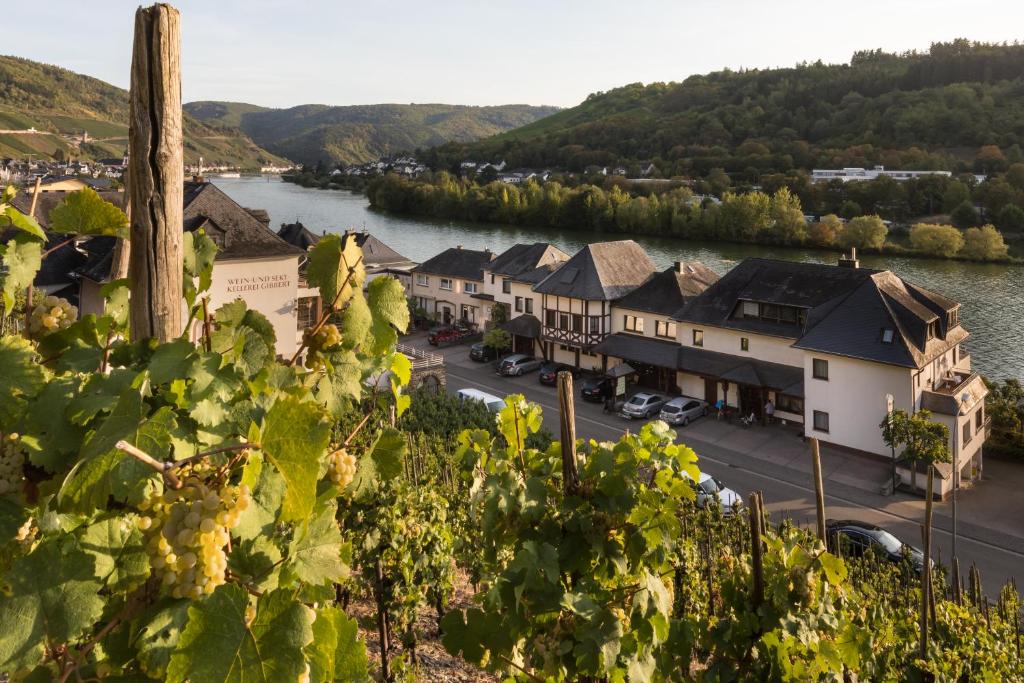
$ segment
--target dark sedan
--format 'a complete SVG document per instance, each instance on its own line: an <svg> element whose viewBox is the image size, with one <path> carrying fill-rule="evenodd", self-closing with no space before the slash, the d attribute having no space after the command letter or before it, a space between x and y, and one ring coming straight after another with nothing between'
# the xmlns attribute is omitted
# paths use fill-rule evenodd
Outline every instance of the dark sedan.
<svg viewBox="0 0 1024 683"><path fill-rule="evenodd" d="M565 371L570 372L574 378L579 375L579 369L567 364L548 361L542 365L538 377L539 384L554 386L557 382L557 376L559 372Z"/></svg>
<svg viewBox="0 0 1024 683"><path fill-rule="evenodd" d="M922 551L915 547L904 543L887 531L875 525L852 520L829 520L827 524L827 534L830 550L837 554L848 557L861 557L870 550L894 563L902 562L907 558L918 573L924 567L924 557Z"/></svg>
<svg viewBox="0 0 1024 683"><path fill-rule="evenodd" d="M498 349L492 346L487 345L482 342L476 342L470 348L469 357L473 360L479 362L495 361L504 356L508 351L508 349Z"/></svg>
<svg viewBox="0 0 1024 683"><path fill-rule="evenodd" d="M614 395L615 385L615 380L611 378L598 376L599 377L589 377L583 380L580 391L581 399L592 402L601 402Z"/></svg>

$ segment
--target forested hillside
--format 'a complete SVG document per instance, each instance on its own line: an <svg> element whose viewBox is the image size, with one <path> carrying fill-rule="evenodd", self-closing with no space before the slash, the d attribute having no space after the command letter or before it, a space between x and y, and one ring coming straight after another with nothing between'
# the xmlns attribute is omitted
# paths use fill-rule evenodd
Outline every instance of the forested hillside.
<svg viewBox="0 0 1024 683"><path fill-rule="evenodd" d="M483 107L437 104L387 104L335 107L323 105L305 105L284 109L267 109L244 103L214 102L195 102L184 105L187 112L208 124L239 129L262 146L280 155L311 166L321 163L327 165L360 163L393 153L438 145L450 141L469 142L532 123L557 111L555 107L512 105Z"/></svg>
<svg viewBox="0 0 1024 683"><path fill-rule="evenodd" d="M472 144L450 144L436 150L430 162L445 169L461 159L506 160L511 167L556 167L580 172L590 165L623 164L632 175L653 161L655 176L704 176L719 167L741 181L756 182L761 175L809 168L882 165L926 169L968 170L973 167L975 151L984 144L1016 149L1024 137L1024 46L984 44L960 40L935 44L927 51L892 54L873 49L854 54L849 64L804 63L791 68L716 72L692 76L680 83L633 84L588 97L583 103L522 128Z"/></svg>
<svg viewBox="0 0 1024 683"><path fill-rule="evenodd" d="M122 156L127 146L128 92L100 80L58 67L12 56L0 56L0 131L21 131L33 128L40 132L36 134L0 132L0 157L52 157L98 158ZM283 164L284 160L260 148L239 131L214 128L195 119L186 113L184 119L186 163L195 163L201 155L207 163L234 165L249 168L272 163ZM80 135L85 131L92 140L79 144L68 137Z"/></svg>

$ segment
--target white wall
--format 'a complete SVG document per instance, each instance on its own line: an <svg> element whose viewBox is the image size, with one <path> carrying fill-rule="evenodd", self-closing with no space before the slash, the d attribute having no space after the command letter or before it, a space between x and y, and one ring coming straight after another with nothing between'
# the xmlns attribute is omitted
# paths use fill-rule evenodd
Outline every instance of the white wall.
<svg viewBox="0 0 1024 683"><path fill-rule="evenodd" d="M625 328L625 316L634 316L643 320L643 330L642 335L646 337L662 339L670 341L678 341L677 334L670 337L656 337L658 321L679 324L673 321L669 317L617 306L611 306L611 333L626 332L632 334L642 334Z"/></svg>
<svg viewBox="0 0 1024 683"><path fill-rule="evenodd" d="M243 299L249 308L265 315L273 326L276 334L278 355L289 356L296 351L296 302L298 290L298 256L281 258L216 261L213 270L210 297L211 308L215 309L238 298Z"/></svg>
<svg viewBox="0 0 1024 683"><path fill-rule="evenodd" d="M760 360L794 366L803 366L803 351L792 347L796 340L757 334L752 332L733 330L719 327L696 325L680 322L678 340L684 346L692 346L694 329L703 330L703 349L738 356L744 356ZM740 339L746 337L749 342L749 351L742 351Z"/></svg>
<svg viewBox="0 0 1024 683"><path fill-rule="evenodd" d="M474 298L469 294L465 292L465 280L457 278L424 273L412 273L412 296L425 298L433 302L426 312L432 315L441 312L442 302L450 302L454 318L458 319L461 315L462 306L466 305L472 308L470 321L482 327L485 321L489 319L490 302ZM452 290L441 289L440 284L442 277L452 281ZM477 285L478 293L484 293L484 281L470 281ZM417 283L418 276L425 276L428 280L425 286Z"/></svg>
<svg viewBox="0 0 1024 683"><path fill-rule="evenodd" d="M893 394L895 408L912 412L912 374L911 369L826 354L808 352L805 356L805 434L836 444L882 455L890 456L890 448L883 442L879 425L887 414L886 394ZM813 414L815 410L829 413L829 433L814 430ZM813 379L813 358L828 360L828 380Z"/></svg>

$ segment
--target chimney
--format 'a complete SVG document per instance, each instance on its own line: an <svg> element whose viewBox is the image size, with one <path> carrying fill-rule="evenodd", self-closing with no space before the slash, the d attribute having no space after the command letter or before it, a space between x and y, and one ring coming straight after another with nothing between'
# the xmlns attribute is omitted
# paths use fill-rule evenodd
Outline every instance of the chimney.
<svg viewBox="0 0 1024 683"><path fill-rule="evenodd" d="M459 250L461 250L463 247L463 245L460 244L455 247Z"/></svg>
<svg viewBox="0 0 1024 683"><path fill-rule="evenodd" d="M856 247L851 247L850 254L841 256L838 262L838 266L842 267L855 269L859 268L859 261L857 258Z"/></svg>

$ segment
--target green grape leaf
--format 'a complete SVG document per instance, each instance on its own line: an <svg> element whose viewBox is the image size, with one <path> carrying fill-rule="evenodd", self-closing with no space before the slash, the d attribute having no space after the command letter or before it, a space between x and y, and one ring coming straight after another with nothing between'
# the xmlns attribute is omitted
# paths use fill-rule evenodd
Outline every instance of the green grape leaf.
<svg viewBox="0 0 1024 683"><path fill-rule="evenodd" d="M159 602L145 614L133 622L133 638L141 667L146 674L161 681L165 678L169 662L187 622L190 601L165 599Z"/></svg>
<svg viewBox="0 0 1024 683"><path fill-rule="evenodd" d="M400 352L395 352L392 357L391 362L390 369L400 385L406 385L411 381L412 362L408 356Z"/></svg>
<svg viewBox="0 0 1024 683"><path fill-rule="evenodd" d="M350 349L362 345L370 331L373 321L371 312L365 296L362 291L358 290L353 295L342 314L339 326L345 348Z"/></svg>
<svg viewBox="0 0 1024 683"><path fill-rule="evenodd" d="M350 486L356 497L361 497L375 488L378 482L390 480L400 475L403 470L403 459L407 446L406 438L401 432L389 427L382 430L368 453L359 458L355 478Z"/></svg>
<svg viewBox="0 0 1024 683"><path fill-rule="evenodd" d="M29 342L21 337L3 335L0 339L0 398L0 428L7 430L14 426L23 412L25 399L30 398L40 391L47 373L36 361L34 352Z"/></svg>
<svg viewBox="0 0 1024 683"><path fill-rule="evenodd" d="M14 306L16 294L32 284L41 265L42 253L42 242L26 233L18 233L5 244L0 246L0 255L3 267L2 280L2 295L5 314L10 314Z"/></svg>
<svg viewBox="0 0 1024 683"><path fill-rule="evenodd" d="M250 625L246 625L245 614L249 599L246 590L238 585L224 584L203 601L193 604L188 610L188 621L167 669L167 680L171 683L207 683L261 681L272 683L297 680L305 669L304 648L313 640L311 610L295 600L294 591L279 590L264 594L258 599L255 617Z"/></svg>
<svg viewBox="0 0 1024 683"><path fill-rule="evenodd" d="M385 352L397 342L397 333L407 331L410 318L407 298L404 289L399 281L392 277L376 277L368 285L369 306L373 315L372 338L373 343L371 352L377 354Z"/></svg>
<svg viewBox="0 0 1024 683"><path fill-rule="evenodd" d="M139 374L131 370L122 368L116 368L106 375L99 373L90 375L85 385L69 404L67 414L70 421L78 425L87 425L98 415L103 412L109 412L116 406L121 397L139 378Z"/></svg>
<svg viewBox="0 0 1024 683"><path fill-rule="evenodd" d="M38 664L42 658L44 643L68 643L78 638L100 618L105 603L98 593L102 586L96 577L93 557L83 551L73 540L52 538L43 541L29 554L16 560L5 578L11 594L0 602L0 670L13 671Z"/></svg>
<svg viewBox="0 0 1024 683"><path fill-rule="evenodd" d="M329 683L334 681L357 682L369 680L365 645L358 638L358 624L337 607L326 607L316 610L317 617L313 625L313 642L306 647L306 655L310 665L310 683Z"/></svg>
<svg viewBox="0 0 1024 683"><path fill-rule="evenodd" d="M309 263L306 274L310 285L319 289L320 295L327 306L335 303L336 308L342 307L355 290L360 290L365 279L365 269L362 258L362 253L357 244L354 236L348 236L344 240L337 234L329 234L322 237L310 252ZM353 273L349 279L350 268Z"/></svg>
<svg viewBox="0 0 1024 683"><path fill-rule="evenodd" d="M159 482L159 475L147 465L115 448L116 443L121 440L131 443L158 460L168 460L171 447L171 434L175 431L176 421L172 409L165 406L159 409L146 421L142 422L143 401L139 390L129 389L121 398L109 416L83 445L80 461L67 476L60 491L60 504L62 509L83 512L105 507L109 497L136 505L146 496L149 488Z"/></svg>
<svg viewBox="0 0 1024 683"><path fill-rule="evenodd" d="M252 453L243 468L242 483L248 485L252 492L252 504L239 516L239 521L232 533L239 538L248 539L271 535L283 501L286 488L285 479L274 469L265 465L262 455L258 453Z"/></svg>
<svg viewBox="0 0 1024 683"><path fill-rule="evenodd" d="M847 569L842 559L830 553L822 553L817 559L823 570L829 583L835 586L841 585L847 579Z"/></svg>
<svg viewBox="0 0 1024 683"><path fill-rule="evenodd" d="M105 200L93 189L87 187L71 193L61 203L51 210L49 217L49 226L51 231L65 234L114 236L121 238L128 238L128 220L125 214L120 208Z"/></svg>
<svg viewBox="0 0 1024 683"><path fill-rule="evenodd" d="M191 377L191 367L197 357L195 346L191 342L178 339L159 345L152 355L149 365L149 372L151 380L154 385L160 385L167 384L176 379L186 379Z"/></svg>
<svg viewBox="0 0 1024 683"><path fill-rule="evenodd" d="M128 323L130 288L128 278L114 280L103 285L100 291L105 301L104 314L111 317L118 328L122 328Z"/></svg>
<svg viewBox="0 0 1024 683"><path fill-rule="evenodd" d="M321 459L327 448L330 435L330 426L316 405L290 396L278 399L265 417L261 444L265 455L283 476L287 484L281 512L282 521L300 521L308 518L313 508Z"/></svg>
<svg viewBox="0 0 1024 683"><path fill-rule="evenodd" d="M0 496L0 548L8 541L13 539L21 527L29 518L28 509L15 499L4 496Z"/></svg>
<svg viewBox="0 0 1024 683"><path fill-rule="evenodd" d="M107 514L86 527L79 540L80 547L95 559L95 572L107 589L116 592L126 592L141 584L149 576L150 570L148 556L145 549L143 536L131 517Z"/></svg>
<svg viewBox="0 0 1024 683"><path fill-rule="evenodd" d="M279 562L282 558L281 552L273 542L265 536L256 537L239 541L233 548L228 558L228 566L232 573L244 583L249 583L254 587L263 592L276 589L279 584L278 579L280 572L276 571Z"/></svg>
<svg viewBox="0 0 1024 683"><path fill-rule="evenodd" d="M461 657L472 664L481 665L488 650L487 643L496 634L498 627L497 619L494 615L488 614L477 608L470 608L463 610L455 610L448 613L441 619L442 643L450 654Z"/></svg>
<svg viewBox="0 0 1024 683"><path fill-rule="evenodd" d="M316 585L341 581L349 575L347 563L351 561L351 551L349 546L343 543L341 532L336 520L337 506L335 501L331 500L328 504L324 505L297 529L289 547L288 574L305 583Z"/></svg>
<svg viewBox="0 0 1024 683"><path fill-rule="evenodd" d="M7 223L15 228L41 240L45 241L47 236L37 221L32 217L22 213L12 206L7 206L0 210L0 216L7 218ZM0 201L0 204L5 204L7 201ZM1 221L0 225L4 225Z"/></svg>
<svg viewBox="0 0 1024 683"><path fill-rule="evenodd" d="M212 282L212 273L217 247L213 240L206 235L203 230L191 232L185 232L183 242L183 268L184 272L183 287L183 294L190 309L195 306L199 293L208 291Z"/></svg>

